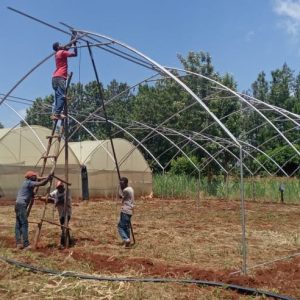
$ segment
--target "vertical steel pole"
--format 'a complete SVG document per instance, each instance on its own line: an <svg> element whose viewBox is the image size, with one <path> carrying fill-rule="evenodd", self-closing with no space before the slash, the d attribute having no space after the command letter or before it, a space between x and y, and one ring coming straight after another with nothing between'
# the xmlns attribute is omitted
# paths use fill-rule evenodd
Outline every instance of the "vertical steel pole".
<svg viewBox="0 0 300 300"><path fill-rule="evenodd" d="M115 150L111 133L111 125L109 122L105 106L104 99L104 93L101 86L93 56L91 48L89 42L87 42L87 44L89 52L93 67L97 83L100 99L101 101L106 123L106 128L110 141L116 168L118 176L119 184L120 184L121 177L117 159ZM132 235L133 240L133 244L135 244L134 232L133 231L132 223L130 221L130 227Z"/></svg>
<svg viewBox="0 0 300 300"><path fill-rule="evenodd" d="M92 52L89 42L87 42L87 44L89 52L93 67L97 83L99 95L101 97L99 97L102 103L102 106L106 123L106 127L107 133L109 137L112 149L114 159L118 176L119 182L121 178L121 177L117 160L114 146L111 134L111 126L108 120L108 118L105 106L104 99L104 95L100 82L98 75Z"/></svg>
<svg viewBox="0 0 300 300"><path fill-rule="evenodd" d="M161 209L161 213L163 217L164 215L164 186L165 182L164 180L165 176L165 172L163 171L165 171L163 168L162 173L162 174L160 182L161 184L160 189L160 193Z"/></svg>
<svg viewBox="0 0 300 300"><path fill-rule="evenodd" d="M243 164L243 153L242 146L240 146L240 187L241 207L241 212L242 232L242 251L243 259L242 270L243 274L247 274L247 253L246 234L246 223L245 212L244 193L244 183Z"/></svg>
<svg viewBox="0 0 300 300"><path fill-rule="evenodd" d="M197 191L197 206L196 204L197 210L200 206L200 170L198 170L198 176Z"/></svg>
<svg viewBox="0 0 300 300"><path fill-rule="evenodd" d="M252 200L255 201L256 199L256 193L255 178L253 174L251 175L252 183Z"/></svg>
<svg viewBox="0 0 300 300"><path fill-rule="evenodd" d="M226 174L226 183L225 181L226 187L225 186L226 191L226 200L229 200L229 182L230 178L229 174Z"/></svg>
<svg viewBox="0 0 300 300"><path fill-rule="evenodd" d="M68 91L69 87L72 77L73 73L71 72L68 78L66 89L65 102L64 109L65 119L62 121L64 125L65 147L64 146L65 154L65 181L69 183L68 161L68 157L69 151L68 147L69 131L69 126L68 121L69 123L68 110ZM68 225L69 219L68 221L69 211L67 215L68 208L69 193L69 185L65 183L65 188L64 209L64 221L63 234L65 242L65 247L68 248L69 246L69 232ZM70 203L69 203L70 206L72 204Z"/></svg>

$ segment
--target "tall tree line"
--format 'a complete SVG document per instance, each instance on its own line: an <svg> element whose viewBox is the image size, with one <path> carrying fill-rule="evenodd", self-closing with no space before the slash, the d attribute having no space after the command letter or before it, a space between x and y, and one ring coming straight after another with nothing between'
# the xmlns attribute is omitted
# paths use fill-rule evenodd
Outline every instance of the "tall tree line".
<svg viewBox="0 0 300 300"><path fill-rule="evenodd" d="M120 126L111 125L111 131L114 137L133 139L125 131L129 131L149 149L154 156L159 158L163 165L171 166L171 161L182 156L179 149L183 150L204 166L207 159L207 155L204 150L192 143L187 142L189 137L208 151L214 153L223 147L217 157L218 161L227 169L234 168L236 162L231 153L238 155L237 149L228 142L228 138L221 127L214 123L212 117L201 107L198 102L175 82L166 77L159 80L142 84L134 91L125 83L113 80L106 86L102 86L106 103L107 114L110 120ZM267 152L271 156L276 156L276 161L284 163L288 156L293 155L282 139L272 138L277 133L269 126L265 126L265 122L262 118L258 118L256 113L237 99L234 95L219 87L215 83L194 75L182 76L176 71L171 71L177 76L188 86L223 123L235 137L243 139ZM69 112L76 120L71 118L70 123L72 130L71 141L92 139L88 132L77 124L86 120L84 126L100 139L108 138L97 83L93 81L85 85L78 83L70 86ZM259 73L250 90L244 92L264 102L281 107L295 113L300 113L300 74L296 74L285 64L280 68L273 70L269 81L264 71ZM231 74L220 75L215 69L209 52L191 52L185 57L178 55L179 60L185 70L206 76L215 80L235 91L237 87L237 82ZM26 120L29 124L41 125L50 128L52 123L49 117L53 100L53 94L43 98L37 98L31 107L27 109ZM290 122L284 122L267 110L264 114L270 118L291 141L297 141L298 130L292 130L295 125ZM220 167L213 163L207 163L206 173L220 174ZM296 155L285 167L290 173L294 170L299 161ZM256 159L270 168L276 170L275 166L267 162L263 155L255 153ZM143 153L155 171L156 166L148 152ZM251 157L253 168L260 168ZM173 145L163 136L164 135L173 140ZM151 128L157 130L152 132ZM270 141L264 145L266 140Z"/></svg>

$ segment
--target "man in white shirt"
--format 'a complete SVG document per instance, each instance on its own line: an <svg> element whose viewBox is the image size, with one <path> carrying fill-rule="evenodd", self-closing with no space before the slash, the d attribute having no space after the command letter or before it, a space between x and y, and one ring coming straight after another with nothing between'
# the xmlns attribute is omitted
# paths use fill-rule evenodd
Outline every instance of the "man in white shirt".
<svg viewBox="0 0 300 300"><path fill-rule="evenodd" d="M52 199L53 199L55 207L57 208L59 216L60 223L63 227L64 226L65 221L65 217L67 218L68 222L69 223L71 216L72 211L71 204L71 198L69 195L67 202L66 208L66 212L65 214L64 209L65 189L63 183L59 180L56 184L56 189L50 193L51 200ZM62 250L65 246L65 237L63 228L62 226L61 228L62 230L60 243L60 247ZM70 242L70 237L69 230L67 230L67 234Z"/></svg>
<svg viewBox="0 0 300 300"><path fill-rule="evenodd" d="M125 245L125 247L130 247L130 238L131 218L133 213L134 201L134 191L132 187L128 186L128 178L124 177L123 176L120 180L120 185L121 191L120 196L122 199L122 204L119 223L118 224L118 231Z"/></svg>

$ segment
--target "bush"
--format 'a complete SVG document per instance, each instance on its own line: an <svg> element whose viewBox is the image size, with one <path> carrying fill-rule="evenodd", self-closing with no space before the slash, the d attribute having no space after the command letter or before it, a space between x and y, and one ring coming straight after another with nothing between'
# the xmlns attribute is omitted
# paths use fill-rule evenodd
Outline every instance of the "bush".
<svg viewBox="0 0 300 300"><path fill-rule="evenodd" d="M190 161L187 157L181 156L183 157L179 157L174 160L171 161L171 164L170 173L174 175L193 175L193 174L198 176L198 172L196 171L195 166L190 162L192 161L197 167L199 164L199 162L196 156L192 156L188 158L190 158Z"/></svg>

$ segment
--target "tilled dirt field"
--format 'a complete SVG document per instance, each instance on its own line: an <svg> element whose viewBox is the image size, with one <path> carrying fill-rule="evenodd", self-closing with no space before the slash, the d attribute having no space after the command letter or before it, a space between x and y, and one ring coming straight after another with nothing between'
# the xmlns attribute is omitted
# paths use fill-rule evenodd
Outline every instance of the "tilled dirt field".
<svg viewBox="0 0 300 300"><path fill-rule="evenodd" d="M247 246L247 276L237 272L241 270L242 260L240 203L236 201L206 200L198 204L191 200L163 200L157 199L145 200L137 199L136 206L132 222L137 244L126 250L120 243L116 228L118 220L120 204L117 200L98 199L93 201L74 203L70 226L75 245L69 249L61 250L57 248L60 236L60 228L48 223L43 223L38 249L26 252L15 250L14 233L14 202L0 202L0 255L37 266L62 271L66 270L102 276L124 277L158 277L207 280L240 285L290 296L295 299L300 299L300 205L285 205L270 203L246 202ZM58 290L56 299L76 299L80 298L101 299L252 299L252 297L222 288L200 287L193 285L137 283L84 283L74 279L49 279L49 275L34 274L22 271L1 261L0 280L0 294L2 298L24 299L24 294L34 299L47 298ZM42 214L43 203L35 203L30 218L30 238L33 240L37 222ZM46 219L58 222L57 212L48 204ZM17 285L11 284L12 280L20 283Z"/></svg>

